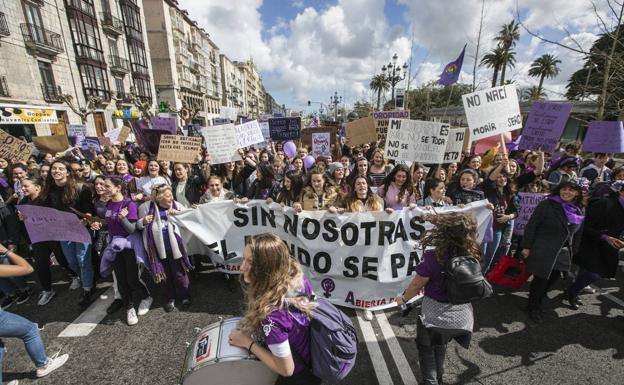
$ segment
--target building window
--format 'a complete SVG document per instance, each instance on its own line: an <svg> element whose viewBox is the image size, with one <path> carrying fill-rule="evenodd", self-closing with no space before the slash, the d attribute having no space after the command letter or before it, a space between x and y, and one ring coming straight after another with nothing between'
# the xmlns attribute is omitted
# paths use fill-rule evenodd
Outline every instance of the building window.
<svg viewBox="0 0 624 385"><path fill-rule="evenodd" d="M40 75L41 75L42 83L41 83L44 100L50 101L51 100L56 100L57 96L57 91L51 64L49 63L39 61L38 64Z"/></svg>
<svg viewBox="0 0 624 385"><path fill-rule="evenodd" d="M140 98L145 99L151 100L152 99L151 88L151 84L149 79L139 78L133 78L134 82L135 90L137 94Z"/></svg>
<svg viewBox="0 0 624 385"><path fill-rule="evenodd" d="M123 78L121 78L115 77L115 82L116 90L118 94L125 94L124 84L123 82Z"/></svg>
<svg viewBox="0 0 624 385"><path fill-rule="evenodd" d="M101 63L104 62L104 58L103 51L99 34L95 20L84 16L85 15L68 13L69 21L77 57L81 59L85 59Z"/></svg>
<svg viewBox="0 0 624 385"><path fill-rule="evenodd" d="M93 96L101 97L102 99L107 101L110 100L110 91L108 85L107 69L87 64L80 64L79 69L81 74L83 85L84 93L86 97Z"/></svg>

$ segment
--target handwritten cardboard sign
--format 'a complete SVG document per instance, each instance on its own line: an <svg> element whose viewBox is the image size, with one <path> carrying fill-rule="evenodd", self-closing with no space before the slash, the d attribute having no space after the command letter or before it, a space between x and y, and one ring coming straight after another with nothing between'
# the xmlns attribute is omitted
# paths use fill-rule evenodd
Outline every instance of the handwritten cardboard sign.
<svg viewBox="0 0 624 385"><path fill-rule="evenodd" d="M624 153L624 126L622 121L591 121L589 124L582 147L583 151L610 153Z"/></svg>
<svg viewBox="0 0 624 385"><path fill-rule="evenodd" d="M312 138L312 155L315 157L322 156L326 157L330 155L331 133L329 132L319 132L317 133L312 133L311 140Z"/></svg>
<svg viewBox="0 0 624 385"><path fill-rule="evenodd" d="M465 128L450 128L449 133L447 144L445 150L443 161L442 163L448 163L459 162L461 158L462 150L464 145L465 135L466 132Z"/></svg>
<svg viewBox="0 0 624 385"><path fill-rule="evenodd" d="M387 131L390 119L410 119L410 112L407 110L402 110L400 111L381 111L371 112L369 116L375 118L375 127L377 136L376 140L380 141L385 142L386 138Z"/></svg>
<svg viewBox="0 0 624 385"><path fill-rule="evenodd" d="M198 155L201 151L202 137L192 137L177 135L161 135L160 140L159 148L157 160L168 160L173 162L188 163L192 164L198 162Z"/></svg>
<svg viewBox="0 0 624 385"><path fill-rule="evenodd" d="M33 137L33 142L38 150L42 153L49 153L55 155L56 153L63 152L69 148L70 146L67 136L63 135L54 135L50 136L41 136Z"/></svg>
<svg viewBox="0 0 624 385"><path fill-rule="evenodd" d="M481 139L522 128L522 120L516 90L516 86L512 84L488 89L462 95L463 104L471 135L471 140L475 141Z"/></svg>
<svg viewBox="0 0 624 385"><path fill-rule="evenodd" d="M235 130L239 148L247 147L264 141L263 133L259 124L257 120L253 120L239 125L235 125Z"/></svg>
<svg viewBox="0 0 624 385"><path fill-rule="evenodd" d="M376 129L376 120L370 116L346 123L345 127L347 142L350 146L355 146L368 143L375 142L378 140Z"/></svg>
<svg viewBox="0 0 624 385"><path fill-rule="evenodd" d="M559 103L535 101L533 103L526 122L522 132L522 136L519 143L519 149L540 150L553 153L560 139L571 111L573 105L566 103Z"/></svg>
<svg viewBox="0 0 624 385"><path fill-rule="evenodd" d="M205 141L207 149L211 159L211 164L219 164L237 160L240 159L237 152L239 147L234 124L224 124L224 125L205 127L201 131Z"/></svg>
<svg viewBox="0 0 624 385"><path fill-rule="evenodd" d="M300 138L301 134L301 117L288 117L286 118L273 118L269 119L269 124L270 138L274 140L287 141L296 139Z"/></svg>
<svg viewBox="0 0 624 385"><path fill-rule="evenodd" d="M123 126L120 131L118 138L119 143L124 144L125 144L128 138L132 131L130 127L126 126Z"/></svg>
<svg viewBox="0 0 624 385"><path fill-rule="evenodd" d="M28 143L17 138L9 134L2 130L0 130L0 157L10 161L17 161L26 162L32 153L32 147Z"/></svg>
<svg viewBox="0 0 624 385"><path fill-rule="evenodd" d="M518 215L514 222L514 226L513 233L520 236L524 235L524 230L537 205L546 198L547 194L537 193L529 193L519 192L520 202L518 211Z"/></svg>
<svg viewBox="0 0 624 385"><path fill-rule="evenodd" d="M18 205L17 208L24 217L24 223L32 243L47 241L69 241L91 244L91 237L85 226L82 225L79 219L75 214L46 207L29 205Z"/></svg>
<svg viewBox="0 0 624 385"><path fill-rule="evenodd" d="M396 160L429 163L442 163L444 158L449 132L450 126L445 123L427 121L396 119L391 119L387 133L385 151L385 157Z"/></svg>

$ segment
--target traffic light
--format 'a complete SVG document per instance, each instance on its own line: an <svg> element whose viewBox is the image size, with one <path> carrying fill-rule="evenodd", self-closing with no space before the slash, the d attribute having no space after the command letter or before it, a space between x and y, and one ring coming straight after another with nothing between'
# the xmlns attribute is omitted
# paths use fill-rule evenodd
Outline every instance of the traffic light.
<svg viewBox="0 0 624 385"><path fill-rule="evenodd" d="M310 106L311 106L311 102L312 101L308 100L307 105Z"/></svg>
<svg viewBox="0 0 624 385"><path fill-rule="evenodd" d="M167 110L167 106L166 102L162 101L161 101L159 105L159 111L162 112L166 112Z"/></svg>

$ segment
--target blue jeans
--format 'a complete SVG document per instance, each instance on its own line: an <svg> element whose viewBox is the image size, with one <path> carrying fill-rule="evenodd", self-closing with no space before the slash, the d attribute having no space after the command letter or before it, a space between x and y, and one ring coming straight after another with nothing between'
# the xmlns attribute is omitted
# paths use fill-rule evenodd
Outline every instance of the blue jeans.
<svg viewBox="0 0 624 385"><path fill-rule="evenodd" d="M83 289L91 289L93 286L94 273L91 258L91 244L74 242L62 241L60 243L64 255L71 269L80 276L82 283Z"/></svg>
<svg viewBox="0 0 624 385"><path fill-rule="evenodd" d="M489 270L494 260L495 254L499 247L500 242L503 234L503 229L493 229L492 240L482 245L484 258L484 262L482 270L484 274Z"/></svg>
<svg viewBox="0 0 624 385"><path fill-rule="evenodd" d="M26 279L26 275L21 277L0 278L0 290L7 296L13 295L17 290L24 290L27 288ZM0 264L11 265L10 261L7 256L0 258Z"/></svg>
<svg viewBox="0 0 624 385"><path fill-rule="evenodd" d="M37 368L45 367L47 361L47 357L43 343L36 324L22 317L6 311L0 310L0 337L13 337L22 338L27 352ZM2 367L3 357L5 352L4 343L0 339L0 385L2 382Z"/></svg>

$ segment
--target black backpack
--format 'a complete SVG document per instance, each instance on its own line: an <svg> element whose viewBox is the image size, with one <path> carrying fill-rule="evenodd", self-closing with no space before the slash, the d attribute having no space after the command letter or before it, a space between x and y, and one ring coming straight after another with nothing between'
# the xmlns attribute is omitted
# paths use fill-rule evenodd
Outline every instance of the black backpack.
<svg viewBox="0 0 624 385"><path fill-rule="evenodd" d="M444 274L447 281L446 285L449 302L453 304L464 304L488 297L492 294L492 287L483 276L481 266L478 260L472 256L456 256L447 258L444 265Z"/></svg>

